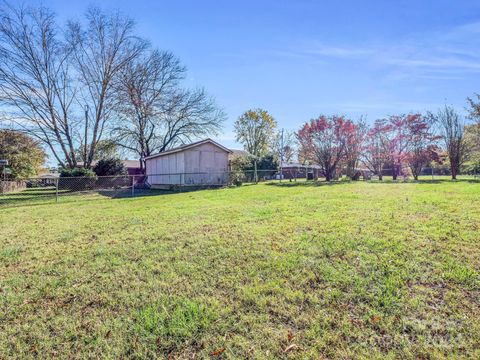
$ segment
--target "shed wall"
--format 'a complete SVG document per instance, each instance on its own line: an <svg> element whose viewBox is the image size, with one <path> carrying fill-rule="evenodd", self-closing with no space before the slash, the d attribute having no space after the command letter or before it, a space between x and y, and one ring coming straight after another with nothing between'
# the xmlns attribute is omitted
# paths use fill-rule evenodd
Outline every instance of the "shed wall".
<svg viewBox="0 0 480 360"><path fill-rule="evenodd" d="M170 185L181 184L184 172L185 172L184 152L178 152L155 158L147 159L146 164L146 173L150 184L165 184Z"/></svg>
<svg viewBox="0 0 480 360"><path fill-rule="evenodd" d="M148 180L151 185L224 185L228 183L228 152L211 143L204 143L189 149L146 160L146 173L148 176Z"/></svg>
<svg viewBox="0 0 480 360"><path fill-rule="evenodd" d="M185 150L185 171L186 173L184 181L185 185L223 185L228 183L228 153L222 149L210 143L206 143L196 147Z"/></svg>

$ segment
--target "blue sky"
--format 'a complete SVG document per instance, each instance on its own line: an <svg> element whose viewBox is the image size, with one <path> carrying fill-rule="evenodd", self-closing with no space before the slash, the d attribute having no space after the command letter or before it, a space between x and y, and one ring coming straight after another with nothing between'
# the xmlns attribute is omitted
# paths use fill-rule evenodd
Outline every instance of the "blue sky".
<svg viewBox="0 0 480 360"><path fill-rule="evenodd" d="M281 128L295 130L304 122L321 114L343 114L355 119L363 115L370 121L392 114L434 109L447 102L464 112L467 97L480 90L480 1L466 0L367 1L261 0L252 1L174 0L168 1L90 1L106 9L118 9L136 19L139 33L150 40L153 46L174 52L188 68L187 87L204 86L225 110L228 116L224 133L217 139L227 146L236 147L231 125L241 113L250 108L261 107L267 109L277 120ZM61 19L81 16L87 4L81 1L43 0L41 3L53 9ZM36 0L30 0L25 3L39 4Z"/></svg>

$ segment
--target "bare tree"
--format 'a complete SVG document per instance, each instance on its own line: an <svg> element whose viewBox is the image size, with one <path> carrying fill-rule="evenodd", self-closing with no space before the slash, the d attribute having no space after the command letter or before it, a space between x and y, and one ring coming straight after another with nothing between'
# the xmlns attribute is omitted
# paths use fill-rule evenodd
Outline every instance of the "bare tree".
<svg viewBox="0 0 480 360"><path fill-rule="evenodd" d="M158 152L162 152L174 146L200 138L211 135L217 135L226 117L224 111L216 105L215 100L210 96L206 92L203 88L192 90L186 90L178 89L170 99L160 117L160 125L159 132L162 144Z"/></svg>
<svg viewBox="0 0 480 360"><path fill-rule="evenodd" d="M282 130L276 133L275 133L272 145L273 145L272 150L271 150L273 154L277 155L280 160L288 163L292 161L295 154L295 141L296 143L295 133L291 131L286 131Z"/></svg>
<svg viewBox="0 0 480 360"><path fill-rule="evenodd" d="M464 136L464 127L465 125L464 121L453 107L446 105L443 109L439 109L437 114L429 113L429 117L434 121L438 128L443 140L445 148L447 152L450 164L451 174L452 179L456 179L462 165L466 159L467 153L467 148Z"/></svg>
<svg viewBox="0 0 480 360"><path fill-rule="evenodd" d="M140 159L159 151L163 146L163 134L159 134L161 118L173 96L180 80L184 78L185 69L180 63L178 59L168 52L153 51L128 63L121 73L116 87L117 95L117 101L116 112L119 119L112 131L112 135L116 142L124 148L137 154ZM142 169L144 164L141 162Z"/></svg>
<svg viewBox="0 0 480 360"><path fill-rule="evenodd" d="M75 167L81 158L85 167L90 167L95 155L96 148L108 123L114 104L114 86L115 80L125 65L142 52L146 46L146 42L133 35L133 21L118 14L108 15L95 8L91 8L86 15L87 24L85 29L78 23L69 23L67 32L56 24L54 14L45 8L21 7L16 8L5 3L0 11L0 102L4 110L2 122L31 135L46 145L61 166ZM84 107L88 109L87 116L83 116ZM78 151L82 146L86 151Z"/></svg>
<svg viewBox="0 0 480 360"><path fill-rule="evenodd" d="M112 136L120 146L138 155L141 160L154 153L162 152L174 146L194 139L213 134L217 134L225 117L223 111L217 108L213 99L209 97L203 89L189 91L180 88L180 81L184 78L186 70L175 56L169 52L151 51L128 63L121 73L116 89L117 95L116 113L118 120L112 131ZM145 165L143 159L141 167Z"/></svg>
<svg viewBox="0 0 480 360"><path fill-rule="evenodd" d="M73 56L75 66L82 86L77 98L78 104L87 106L87 117L92 120L90 124L84 123L89 131L85 131L86 137L83 141L88 144L88 151L85 155L84 166L88 168L93 161L97 143L101 138L112 113L116 99L114 88L115 80L125 66L142 53L147 48L147 43L133 34L134 24L132 20L117 13L107 15L97 8L89 8L86 14L87 26L84 30L79 22L70 22L68 26L68 44Z"/></svg>
<svg viewBox="0 0 480 360"><path fill-rule="evenodd" d="M14 127L33 136L47 146L60 165L76 166L75 149L76 122L73 114L73 102L76 91L72 78L69 63L71 53L58 38L59 29L56 25L53 14L45 8L15 8L5 3L0 13L0 101L5 110L2 121L10 121Z"/></svg>

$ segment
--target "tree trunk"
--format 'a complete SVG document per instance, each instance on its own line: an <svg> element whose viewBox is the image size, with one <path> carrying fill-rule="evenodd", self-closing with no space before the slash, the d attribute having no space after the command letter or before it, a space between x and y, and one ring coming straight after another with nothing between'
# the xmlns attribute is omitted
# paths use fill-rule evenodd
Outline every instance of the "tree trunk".
<svg viewBox="0 0 480 360"><path fill-rule="evenodd" d="M392 168L392 177L394 181L397 180L398 176L398 170L396 165L393 165Z"/></svg>

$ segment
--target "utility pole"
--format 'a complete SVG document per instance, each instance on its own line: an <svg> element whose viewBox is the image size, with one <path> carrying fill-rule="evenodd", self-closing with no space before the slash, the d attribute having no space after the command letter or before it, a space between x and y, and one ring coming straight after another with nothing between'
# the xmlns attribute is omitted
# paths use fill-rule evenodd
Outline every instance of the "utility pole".
<svg viewBox="0 0 480 360"><path fill-rule="evenodd" d="M84 137L85 135L84 142L84 167L86 167L87 161L87 144L88 126L88 116L89 106L87 105L85 105L85 132Z"/></svg>
<svg viewBox="0 0 480 360"><path fill-rule="evenodd" d="M283 127L281 131L280 148L280 182L282 181L283 173L283 167L284 149L284 130Z"/></svg>

